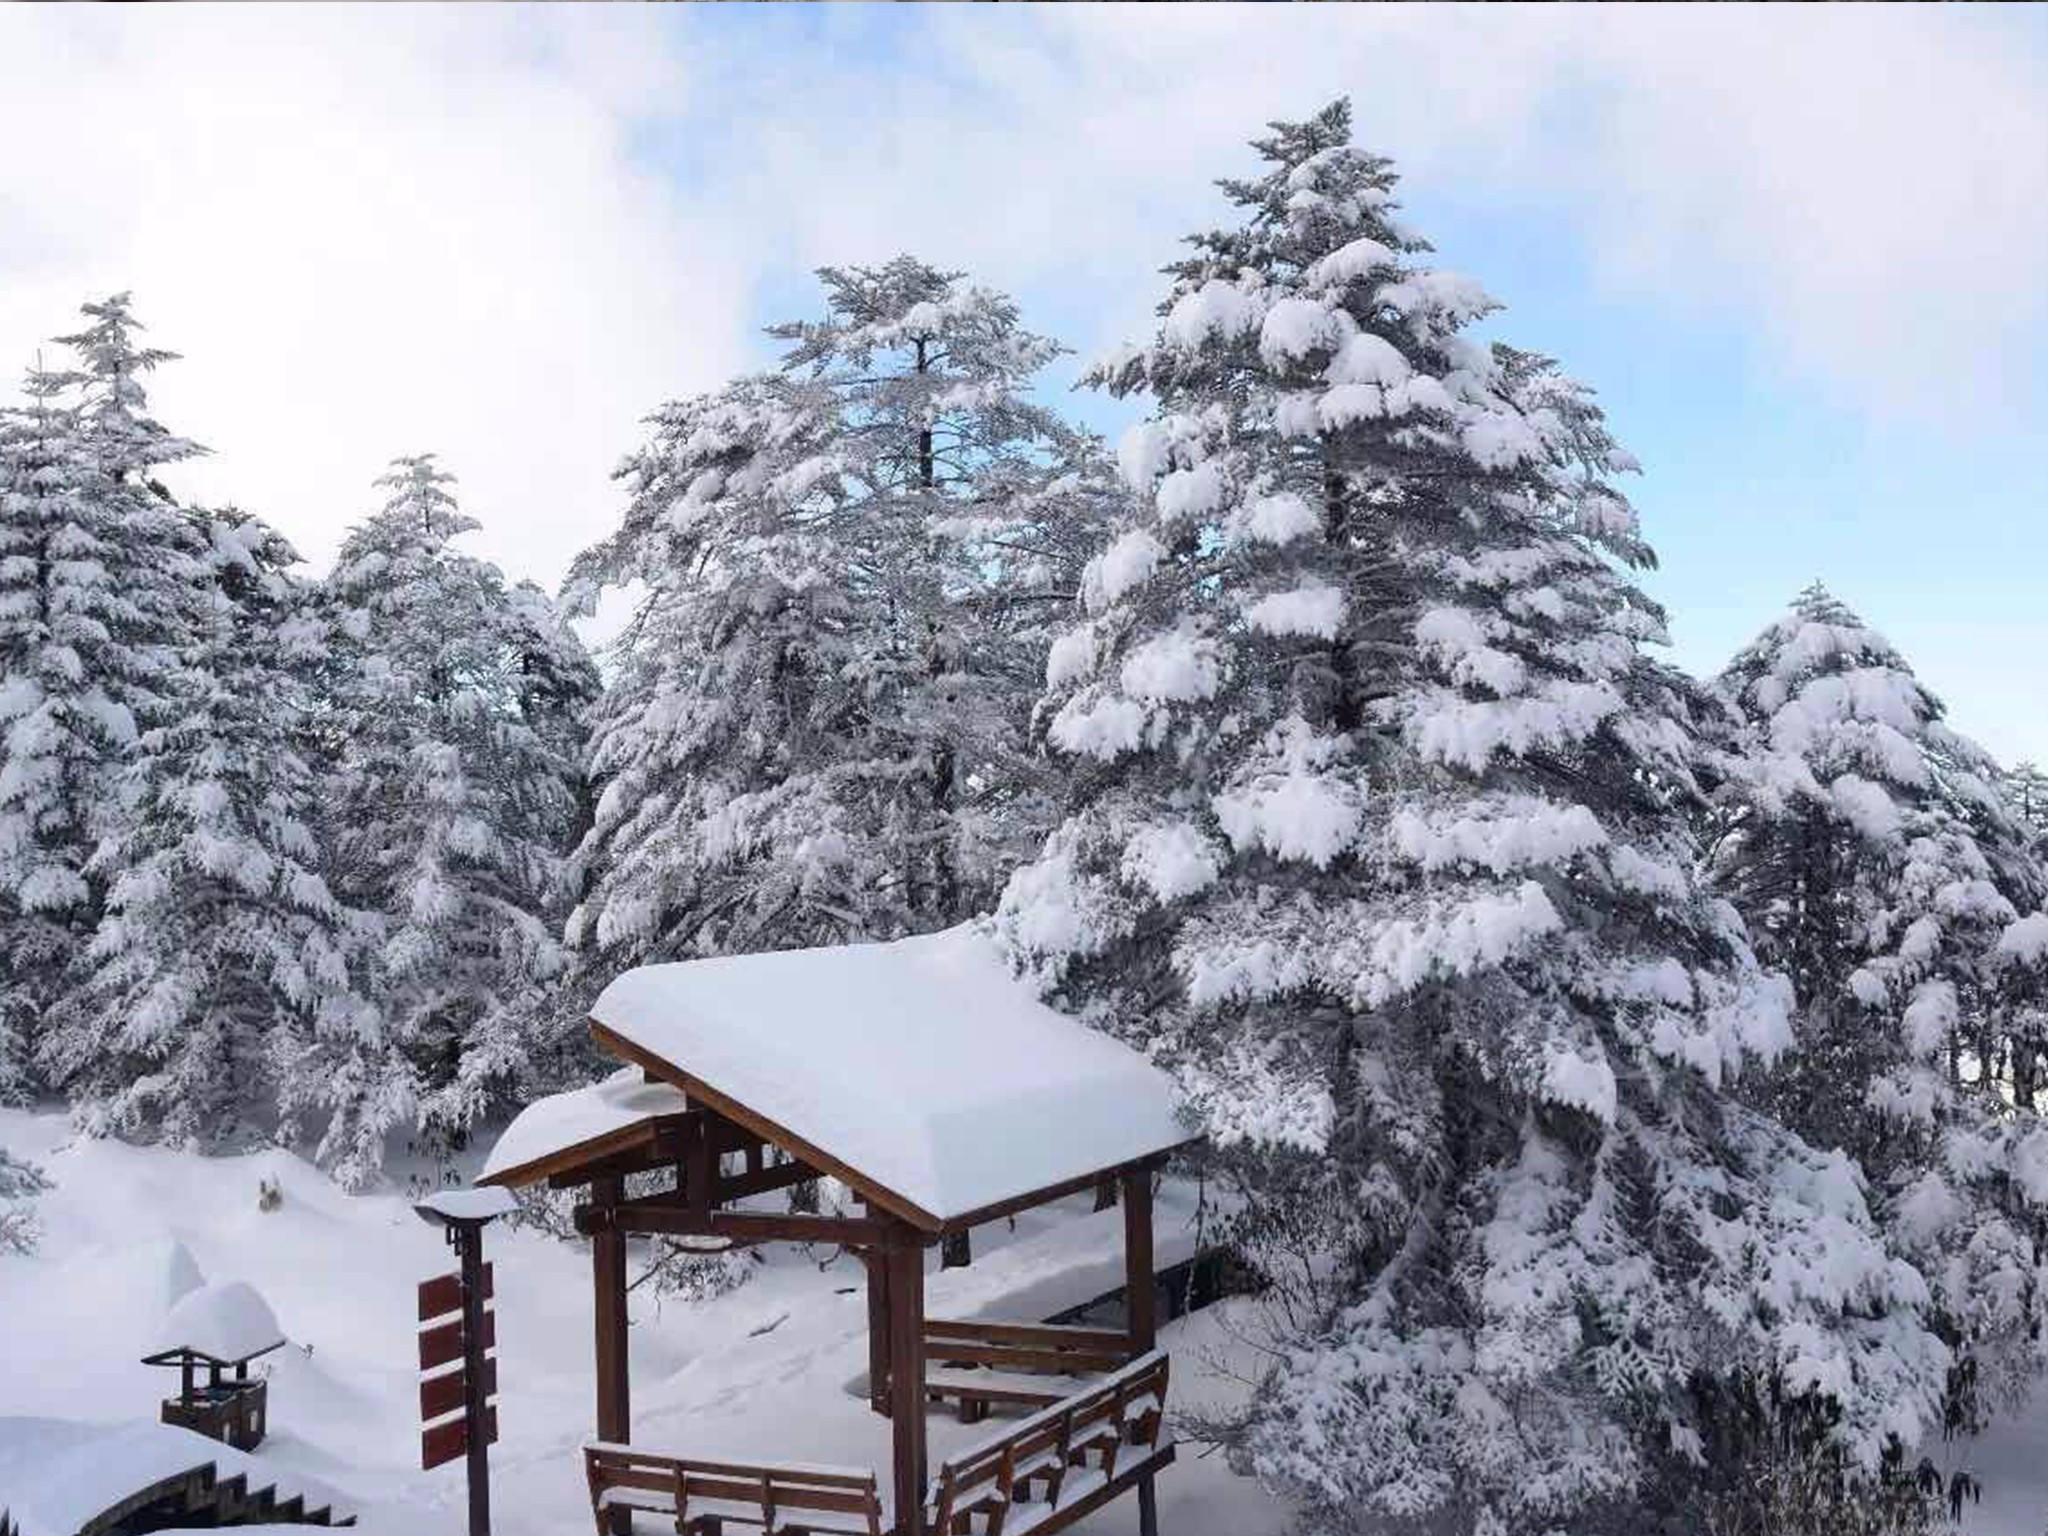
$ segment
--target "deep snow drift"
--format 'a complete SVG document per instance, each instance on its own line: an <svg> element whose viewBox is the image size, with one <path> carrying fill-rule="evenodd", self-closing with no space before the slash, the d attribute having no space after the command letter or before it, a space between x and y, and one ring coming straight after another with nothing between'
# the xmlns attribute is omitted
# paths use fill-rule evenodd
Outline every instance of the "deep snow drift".
<svg viewBox="0 0 2048 1536"><path fill-rule="evenodd" d="M0 1144L42 1163L56 1186L39 1202L44 1234L36 1257L0 1257L0 1437L8 1415L100 1420L151 1418L173 1375L141 1365L171 1308L201 1283L248 1282L268 1300L289 1343L257 1364L270 1378L270 1436L253 1458L276 1473L318 1480L360 1511L367 1536L456 1536L465 1523L461 1465L418 1471L415 1283L453 1268L453 1255L400 1192L349 1197L306 1162L277 1150L221 1159L69 1139L62 1116L0 1110ZM858 1263L787 1246L768 1249L747 1285L708 1304L633 1293L633 1422L636 1441L679 1450L887 1467L887 1426L854 1395L866 1367L865 1304ZM493 1229L486 1246L495 1267L502 1440L493 1448L494 1529L502 1536L557 1536L590 1528L579 1446L592 1432L590 1269L585 1250L529 1231ZM929 1307L938 1315L1042 1317L1121 1283L1121 1212L1091 1213L1086 1197L977 1232L973 1267L930 1276ZM1285 1515L1252 1485L1190 1445L1161 1481L1162 1528L1176 1536L1279 1536ZM1174 1401L1181 1406L1231 1390L1207 1362L1242 1355L1225 1305L1161 1333L1175 1357ZM1158 1260L1166 1266L1193 1250L1193 1192L1169 1185L1158 1202ZM1135 1533L1137 1504L1126 1498L1076 1527L1091 1536ZM931 1420L934 1458L987 1433L939 1414ZM270 1178L284 1193L278 1210L258 1209L258 1184Z"/></svg>
<svg viewBox="0 0 2048 1536"><path fill-rule="evenodd" d="M42 1162L56 1186L39 1204L45 1235L35 1258L0 1256L0 1438L6 1416L149 1419L173 1376L141 1365L171 1307L203 1282L248 1281L268 1299L290 1343L258 1363L271 1377L271 1433L254 1462L331 1488L360 1513L364 1536L456 1536L464 1527L461 1466L417 1470L416 1281L452 1269L452 1254L401 1193L349 1197L303 1160L278 1151L211 1159L101 1142L70 1142L62 1116L0 1110L0 1144ZM865 1311L858 1265L800 1249L771 1249L748 1285L707 1304L633 1295L634 1437L651 1445L887 1466L886 1426L847 1392L865 1370ZM493 1449L494 1527L503 1536L557 1536L590 1528L577 1447L591 1432L589 1263L582 1250L527 1231L498 1230L486 1240L496 1271L503 1440ZM1042 1316L1120 1282L1120 1212L1088 1213L1085 1199L978 1232L973 1267L931 1276L930 1305L935 1313ZM1978 1468L1988 1484L1983 1504L1965 1513L1966 1536L2040 1536L2048 1521L2048 1403L1979 1441L1938 1448L1938 1461ZM1162 1530L1170 1536L1280 1536L1286 1515L1255 1488L1188 1444L1161 1482ZM1216 1367L1249 1365L1249 1349L1234 1337L1248 1303L1227 1303L1161 1333L1175 1357L1174 1404L1220 1400L1236 1390ZM1160 1199L1159 1263L1191 1251L1189 1192L1169 1186ZM1137 1505L1124 1499L1077 1527L1088 1536L1131 1536ZM985 1432L933 1418L935 1456ZM277 1180L283 1206L258 1210L258 1181Z"/></svg>

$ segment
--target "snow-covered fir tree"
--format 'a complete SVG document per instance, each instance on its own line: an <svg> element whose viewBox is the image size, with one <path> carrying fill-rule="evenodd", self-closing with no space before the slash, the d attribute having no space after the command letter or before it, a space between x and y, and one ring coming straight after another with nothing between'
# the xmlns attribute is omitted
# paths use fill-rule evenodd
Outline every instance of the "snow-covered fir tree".
<svg viewBox="0 0 2048 1536"><path fill-rule="evenodd" d="M338 896L371 918L371 944L359 976L369 1009L316 1023L287 1062L287 1106L326 1123L319 1154L350 1185L374 1176L388 1131L415 1122L441 1134L460 1132L502 1098L526 1069L543 989L561 974L562 862L578 831L580 716L596 690L596 672L552 604L533 588L509 588L496 566L456 548L453 540L477 526L448 490L453 480L429 455L399 459L378 483L390 493L383 508L348 535L326 587L333 641L323 728L336 766L330 797Z"/></svg>
<svg viewBox="0 0 2048 1536"><path fill-rule="evenodd" d="M2001 775L2001 783L2009 810L2038 851L2048 842L2048 776L2032 760L2023 760Z"/></svg>
<svg viewBox="0 0 2048 1536"><path fill-rule="evenodd" d="M143 733L165 722L195 618L199 567L193 531L153 474L201 450L148 415L144 376L174 355L142 345L126 294L83 306L87 327L60 341L75 353L75 368L31 373L25 406L0 421L0 1097L28 1090L50 1037L79 1021L77 989L88 968L79 963L105 905L106 875L92 863L100 842L121 828L121 802L113 784Z"/></svg>
<svg viewBox="0 0 2048 1536"><path fill-rule="evenodd" d="M1849 1149L1868 1179L1889 1239L1924 1272L1959 1358L1957 1412L1994 1397L1969 1386L2015 1388L2030 1373L2039 1309L2035 1234L2048 1214L2048 1140L2031 1109L2043 1085L2040 1019L2023 1001L2039 958L2043 877L2001 795L1997 764L1944 722L1942 707L1883 636L1817 583L1733 660L1718 682L1742 721L1737 754L1717 812L1714 880L1744 914L1762 957L1792 978L1799 1002L1797 1041L1770 1082L1769 1103L1813 1143Z"/></svg>
<svg viewBox="0 0 2048 1536"><path fill-rule="evenodd" d="M1663 639L1663 617L1625 575L1650 557L1614 475L1631 467L1587 393L1541 357L1474 339L1471 325L1495 307L1476 283L1427 264L1427 246L1395 217L1389 163L1353 147L1347 103L1258 140L1260 174L1222 185L1244 217L1176 263L1155 341L1104 362L1099 379L1157 402L1119 454L1139 507L1086 570L1082 620L1052 648L1043 713L1046 742L1073 767L1077 808L1003 894L996 929L1056 997L1176 1069L1247 1205L1237 1233L1275 1280L1273 1362L1244 1421L1226 1427L1242 1462L1297 1504L1310 1531L1550 1532L1659 1498L1667 1469L1703 1452L1701 1381L1745 1373L1769 1387L1834 1398L1840 1443L1873 1468L1890 1438L1937 1426L1946 1349L1921 1323L1917 1282L1882 1250L1852 1167L1734 1100L1729 1085L1788 1041L1790 993L1756 961L1737 914L1700 889L1686 811L1699 798L1693 688L1642 649Z"/></svg>
<svg viewBox="0 0 2048 1536"><path fill-rule="evenodd" d="M605 587L644 586L594 731L591 766L602 795L577 862L586 892L569 929L595 980L647 960L893 936L944 925L981 908L1049 822L1048 799L1022 748L1049 616L1071 595L1082 540L1114 488L1091 443L1025 397L1031 377L1057 349L1023 329L1010 300L906 256L878 268L825 268L826 315L770 331L789 345L782 369L661 410L650 441L619 472L632 497L621 530L575 563L569 590L585 606Z"/></svg>
<svg viewBox="0 0 2048 1536"><path fill-rule="evenodd" d="M112 877L106 911L86 954L88 979L79 990L73 1022L49 1045L50 1077L86 1109L89 1124L134 1138L156 1136L177 1144L224 1144L270 1129L278 1096L277 1059L317 1016L343 1026L359 1007L347 989L348 920L326 885L321 770L311 751L308 680L327 638L311 610L309 588L290 573L300 557L261 519L232 509L191 516L204 546L205 604L172 712L141 735L120 783L124 815L94 861Z"/></svg>

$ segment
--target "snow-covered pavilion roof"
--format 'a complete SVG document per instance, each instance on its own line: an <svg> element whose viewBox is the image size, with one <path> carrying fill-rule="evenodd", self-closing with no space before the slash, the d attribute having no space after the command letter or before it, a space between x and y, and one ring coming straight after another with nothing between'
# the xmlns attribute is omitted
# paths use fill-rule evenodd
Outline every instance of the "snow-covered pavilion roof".
<svg viewBox="0 0 2048 1536"><path fill-rule="evenodd" d="M520 1112L492 1146L477 1182L523 1185L560 1154L572 1151L593 1159L634 1141L646 1128L663 1117L682 1114L688 1107L684 1094L672 1084L645 1081L639 1068L627 1067L590 1086L541 1098Z"/></svg>
<svg viewBox="0 0 2048 1536"><path fill-rule="evenodd" d="M199 1286L191 1290L170 1308L156 1331L157 1342L150 1359L187 1353L218 1364L233 1365L271 1351L285 1343L283 1331L269 1304L252 1285L239 1281Z"/></svg>
<svg viewBox="0 0 2048 1536"><path fill-rule="evenodd" d="M909 940L655 965L628 971L605 989L591 1010L600 1042L709 1106L929 1228L1144 1160L1190 1141L1170 1078L1131 1049L1051 1009L1011 973L986 936L970 925ZM684 1107L624 1075L532 1105L512 1123L486 1163L483 1180L509 1182L550 1155L618 1133L622 1125Z"/></svg>

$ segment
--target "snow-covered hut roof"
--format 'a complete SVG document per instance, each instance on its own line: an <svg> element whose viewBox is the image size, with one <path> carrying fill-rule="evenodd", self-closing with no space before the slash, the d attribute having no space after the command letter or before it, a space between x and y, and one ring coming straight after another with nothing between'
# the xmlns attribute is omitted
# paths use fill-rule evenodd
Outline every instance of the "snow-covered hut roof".
<svg viewBox="0 0 2048 1536"><path fill-rule="evenodd" d="M234 1365L270 1351L285 1343L283 1332L269 1304L252 1285L238 1281L200 1286L186 1293L167 1313L156 1331L157 1342L151 1361L188 1354L216 1364Z"/></svg>
<svg viewBox="0 0 2048 1536"><path fill-rule="evenodd" d="M684 1094L672 1084L645 1081L639 1068L627 1067L591 1086L545 1097L526 1107L493 1144L477 1182L518 1187L546 1174L549 1166L568 1155L578 1160L594 1159L634 1144L661 1118L682 1114L688 1107Z"/></svg>
<svg viewBox="0 0 2048 1536"><path fill-rule="evenodd" d="M601 1044L927 1229L1145 1160L1189 1141L1171 1080L1132 1049L1051 1009L1011 972L986 936L970 925L904 940L639 967L617 978L598 998L591 1015ZM515 1120L485 1165L484 1182L523 1182L514 1175L623 1115L632 1087L618 1078L532 1106Z"/></svg>

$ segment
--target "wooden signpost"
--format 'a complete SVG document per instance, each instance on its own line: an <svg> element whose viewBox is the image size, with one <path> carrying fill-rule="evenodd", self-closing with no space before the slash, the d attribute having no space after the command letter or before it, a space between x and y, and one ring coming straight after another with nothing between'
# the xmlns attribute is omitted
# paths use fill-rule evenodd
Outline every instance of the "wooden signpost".
<svg viewBox="0 0 2048 1536"><path fill-rule="evenodd" d="M469 1500L469 1536L490 1536L488 1446L499 1437L494 1399L497 1389L495 1313L488 1305L494 1294L493 1270L482 1257L482 1229L512 1203L501 1191L464 1191L435 1197L415 1207L422 1218L443 1228L449 1244L457 1250L460 1269L419 1283L418 1298L422 1469L430 1469L460 1457L466 1457Z"/></svg>

